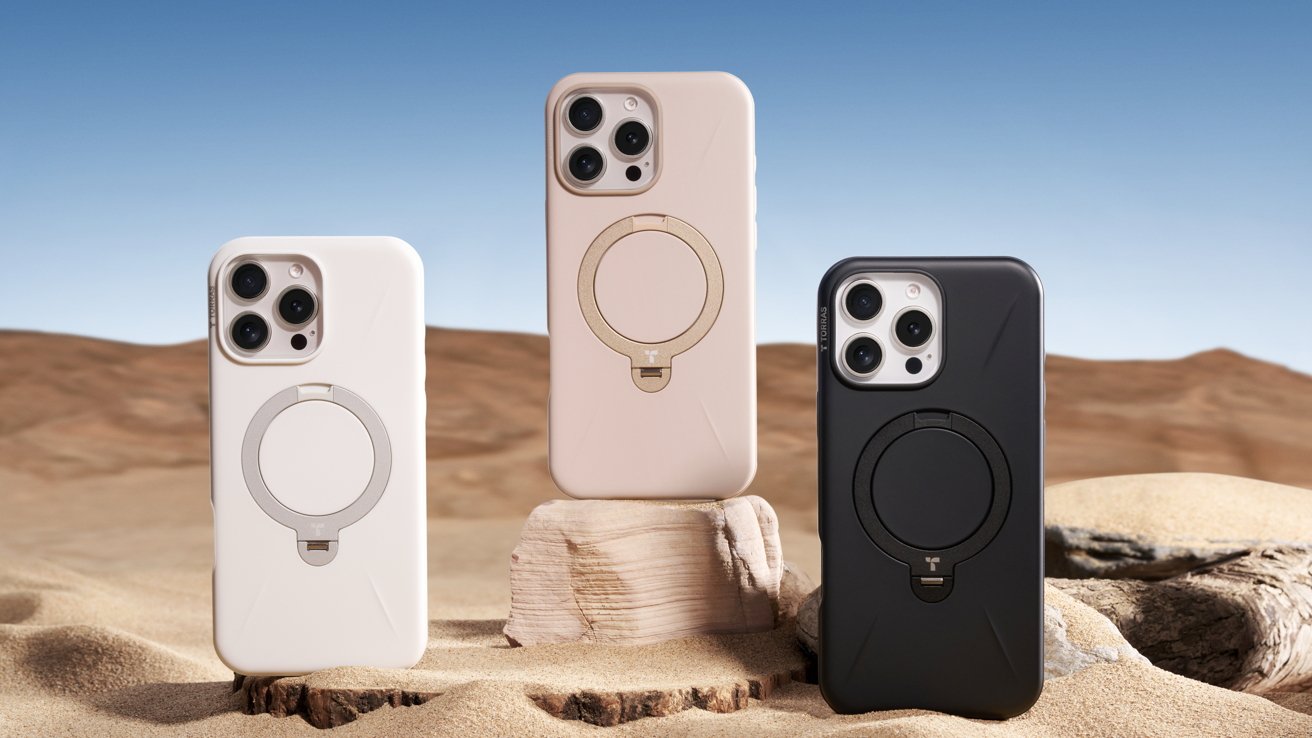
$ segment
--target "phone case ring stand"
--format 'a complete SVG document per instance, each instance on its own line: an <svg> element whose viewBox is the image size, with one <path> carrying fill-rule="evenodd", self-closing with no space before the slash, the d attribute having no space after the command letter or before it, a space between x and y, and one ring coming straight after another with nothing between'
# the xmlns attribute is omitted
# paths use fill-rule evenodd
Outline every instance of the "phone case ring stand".
<svg viewBox="0 0 1312 738"><path fill-rule="evenodd" d="M607 227L593 241L581 260L578 281L578 300L584 319L595 336L610 349L630 359L632 380L639 389L649 393L657 392L667 387L673 372L673 358L695 346L711 329L719 315L724 296L724 279L722 267L709 241L688 222L667 215L646 214L626 217ZM705 281L705 298L699 314L683 332L663 342L647 343L636 341L617 331L604 317L596 295L596 278L603 258L610 248L629 235L647 231L663 233L678 239L694 253L700 261Z"/></svg>
<svg viewBox="0 0 1312 738"><path fill-rule="evenodd" d="M270 397L253 416L246 431L241 448L242 473L247 487L256 504L273 520L295 531L297 551L303 561L313 566L325 566L337 556L339 531L363 519L375 506L386 488L391 473L392 448L384 423L376 411L358 395L340 386L320 384L306 384L287 388ZM309 514L293 508L298 498L295 490L285 491L281 499L270 490L265 478L271 471L269 464L287 465L297 462L286 454L274 454L262 459L261 448L274 421L291 424L290 432L315 438L320 443L333 449L334 459L342 463L361 462L372 455L369 481L348 505L327 514ZM310 407L307 403L322 403L334 409L346 425L322 423L295 410ZM356 426L360 426L367 435L369 446L365 446Z"/></svg>
<svg viewBox="0 0 1312 738"><path fill-rule="evenodd" d="M876 546L909 568L911 589L923 602L941 602L951 594L956 565L982 551L998 533L1006 518L1011 496L1011 479L1007 461L998 443L982 426L958 413L938 409L909 412L887 423L874 434L859 457L854 476L853 494L859 521ZM932 489L931 495L906 494L907 490ZM928 457L940 461L928 469L921 462Z"/></svg>

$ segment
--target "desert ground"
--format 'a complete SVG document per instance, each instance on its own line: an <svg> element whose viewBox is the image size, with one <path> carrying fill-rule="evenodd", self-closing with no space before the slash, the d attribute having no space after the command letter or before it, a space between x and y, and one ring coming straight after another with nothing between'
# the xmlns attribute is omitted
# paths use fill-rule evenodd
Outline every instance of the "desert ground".
<svg viewBox="0 0 1312 738"><path fill-rule="evenodd" d="M0 331L0 735L281 735L319 732L300 718L242 714L232 694L233 676L212 650L210 574L212 546L208 477L206 347L203 341L159 348L32 332ZM334 731L349 735L489 735L670 734L712 735L887 734L1312 734L1312 696L1285 696L1279 702L1205 685L1152 667L1124 663L1095 665L1070 678L1050 681L1039 704L1019 720L986 723L915 711L834 717L813 685L793 683L735 713L718 714L696 709L607 728L553 718L528 699L511 674L470 677L424 705L377 709ZM560 497L546 470L546 337L533 335L430 329L428 339L429 606L434 646L464 649L505 648L499 629L509 610L508 559L526 515L544 500ZM1312 489L1312 377L1223 350L1215 350L1172 361L1093 361L1054 356L1048 359L1047 482L1153 472L1212 472ZM813 347L767 344L759 349L760 468L750 492L772 503L779 517L784 557L819 581L820 549L816 535ZM694 652L707 664L726 655L725 641L695 639L644 652L613 651L611 668L622 669L627 658L672 659ZM1064 610L1072 634L1094 643L1112 626L1086 607ZM579 655L568 649L552 657L559 662Z"/></svg>

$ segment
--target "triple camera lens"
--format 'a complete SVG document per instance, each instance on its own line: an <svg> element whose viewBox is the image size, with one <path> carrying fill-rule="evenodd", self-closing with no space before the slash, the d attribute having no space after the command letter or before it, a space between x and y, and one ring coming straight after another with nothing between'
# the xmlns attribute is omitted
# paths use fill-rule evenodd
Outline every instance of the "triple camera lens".
<svg viewBox="0 0 1312 738"><path fill-rule="evenodd" d="M234 344L245 351L254 351L260 348L269 340L269 330L266 321L258 315L250 314L241 315L232 325L231 336Z"/></svg>
<svg viewBox="0 0 1312 738"><path fill-rule="evenodd" d="M852 374L864 377L872 374L880 368L884 357L881 345L872 335L859 334L849 340L844 349L842 359L847 370ZM874 320L881 312L884 306L884 298L878 286L872 282L860 281L850 286L843 296L843 309L852 321L864 323ZM898 343L910 349L915 349L925 345L932 339L934 328L932 319L920 309L909 309L897 315L893 322L893 334ZM922 363L913 357L907 361L908 373L918 374ZM908 287L908 297L914 298L916 294Z"/></svg>
<svg viewBox="0 0 1312 738"><path fill-rule="evenodd" d="M229 325L229 334L232 345L245 352L255 352L264 348L271 340L272 332L268 319L261 314L267 306L266 302L257 302L269 292L270 278L264 267L256 262L246 262L236 266L230 273L229 284L232 295L240 302L252 303L247 309L252 311L239 314ZM282 291L276 301L277 315L285 326L290 326L296 329L312 320L317 315L317 304L315 296L304 287L294 286ZM298 335L291 340L293 348L300 350L306 347L305 337ZM304 270L302 266L293 263L289 271L293 278L300 276ZM297 337L301 345L297 346Z"/></svg>
<svg viewBox="0 0 1312 738"><path fill-rule="evenodd" d="M589 132L595 129L600 125L602 118L602 107L595 98L583 96L578 98L571 103L567 113L567 118L571 126L581 132Z"/></svg>
<svg viewBox="0 0 1312 738"><path fill-rule="evenodd" d="M604 116L603 106L596 97L582 95L571 100L564 114L570 128L577 134L590 134L596 132L611 136L611 151L623 158L634 159L647 153L652 148L653 138L651 130L644 122L637 120L624 120L611 131L604 133L600 130ZM598 181L606 169L606 157L602 150L592 145L580 145L569 153L565 165L571 179L580 184L591 184ZM626 178L632 183L642 178L643 168L629 165L624 171ZM629 97L624 104L626 110L632 111L638 108L635 98Z"/></svg>

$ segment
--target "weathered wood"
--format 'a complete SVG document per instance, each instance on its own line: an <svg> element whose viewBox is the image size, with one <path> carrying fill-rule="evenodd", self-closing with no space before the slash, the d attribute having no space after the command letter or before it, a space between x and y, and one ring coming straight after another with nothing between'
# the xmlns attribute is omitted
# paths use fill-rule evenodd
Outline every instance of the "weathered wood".
<svg viewBox="0 0 1312 738"><path fill-rule="evenodd" d="M423 704L441 693L387 688L324 688L307 686L303 677L253 677L234 674L233 691L238 693L242 709L246 714L267 713L276 717L300 716L317 728L332 728L352 722L363 714L382 707L405 707Z"/></svg>
<svg viewBox="0 0 1312 738"><path fill-rule="evenodd" d="M700 634L761 632L774 628L779 618L779 599L783 570L777 518L770 506L760 497L747 496L713 502L649 502L597 500L551 501L536 508L526 522L511 559L511 611L504 632L513 645L583 642L641 644Z"/></svg>
<svg viewBox="0 0 1312 738"><path fill-rule="evenodd" d="M780 686L807 678L807 659L797 646L790 624L761 634L709 635L637 646L585 643L507 649L500 635L501 622L434 621L428 652L415 668L398 670L341 668L292 677L234 677L234 700L245 713L301 718L321 729L349 723L378 708L420 705L442 695L453 695L476 683L499 683L523 694L552 716L604 726L643 718L666 716L692 708L727 713L747 707L749 699L768 700Z"/></svg>
<svg viewBox="0 0 1312 738"><path fill-rule="evenodd" d="M733 712L747 707L750 699L768 700L775 690L793 681L806 681L806 668L800 667L762 677L746 679L732 683L675 689L604 692L595 691L530 693L529 697L542 709L557 718L580 721L607 727L647 717L664 717L693 708L718 713Z"/></svg>
<svg viewBox="0 0 1312 738"><path fill-rule="evenodd" d="M1280 547L1242 554L1164 581L1150 582L1123 580L1052 580L1055 586L1107 616L1144 656L1163 669L1212 684L1253 693L1302 690L1312 687L1312 548Z"/></svg>

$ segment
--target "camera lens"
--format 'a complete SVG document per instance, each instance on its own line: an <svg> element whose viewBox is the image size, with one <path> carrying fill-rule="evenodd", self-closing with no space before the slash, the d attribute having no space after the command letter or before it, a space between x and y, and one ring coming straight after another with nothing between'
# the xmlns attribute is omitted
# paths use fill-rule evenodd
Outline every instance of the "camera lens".
<svg viewBox="0 0 1312 738"><path fill-rule="evenodd" d="M845 298L845 307L848 314L858 321L867 321L872 319L881 311L883 302L882 295L876 285L866 282L862 282L852 286L847 292Z"/></svg>
<svg viewBox="0 0 1312 738"><path fill-rule="evenodd" d="M232 325L231 334L233 342L240 348L247 351L254 351L260 348L267 342L269 333L267 324L263 318L253 314L240 315Z"/></svg>
<svg viewBox="0 0 1312 738"><path fill-rule="evenodd" d="M264 293L268 283L267 274L259 265L252 263L246 263L236 268L232 273L231 282L232 291L240 298L247 300L255 299Z"/></svg>
<svg viewBox="0 0 1312 738"><path fill-rule="evenodd" d="M637 121L627 121L619 126L615 134L615 146L623 154L627 156L637 156L645 152L650 143L650 133L646 126Z"/></svg>
<svg viewBox="0 0 1312 738"><path fill-rule="evenodd" d="M921 346L930 340L933 330L932 322L926 314L918 310L910 310L898 317L895 327L895 333L898 340L905 345L913 348Z"/></svg>
<svg viewBox="0 0 1312 738"><path fill-rule="evenodd" d="M569 157L568 166L571 176L581 182L588 182L593 180L601 174L603 167L603 161L601 153L595 148L588 146L583 146L575 150Z"/></svg>
<svg viewBox="0 0 1312 738"><path fill-rule="evenodd" d="M600 103L594 98L585 96L578 98L572 102L568 110L567 117L571 126L581 132L588 132L594 130L600 123L602 119L602 109Z"/></svg>
<svg viewBox="0 0 1312 738"><path fill-rule="evenodd" d="M315 310L315 304L314 297L306 290L299 288L294 288L284 292L279 301L279 313L283 320L292 325L298 325L306 322L313 317Z"/></svg>
<svg viewBox="0 0 1312 738"><path fill-rule="evenodd" d="M882 362L882 349L874 339L868 336L860 336L848 342L845 352L845 360L847 365L854 373L863 375L873 373Z"/></svg>

